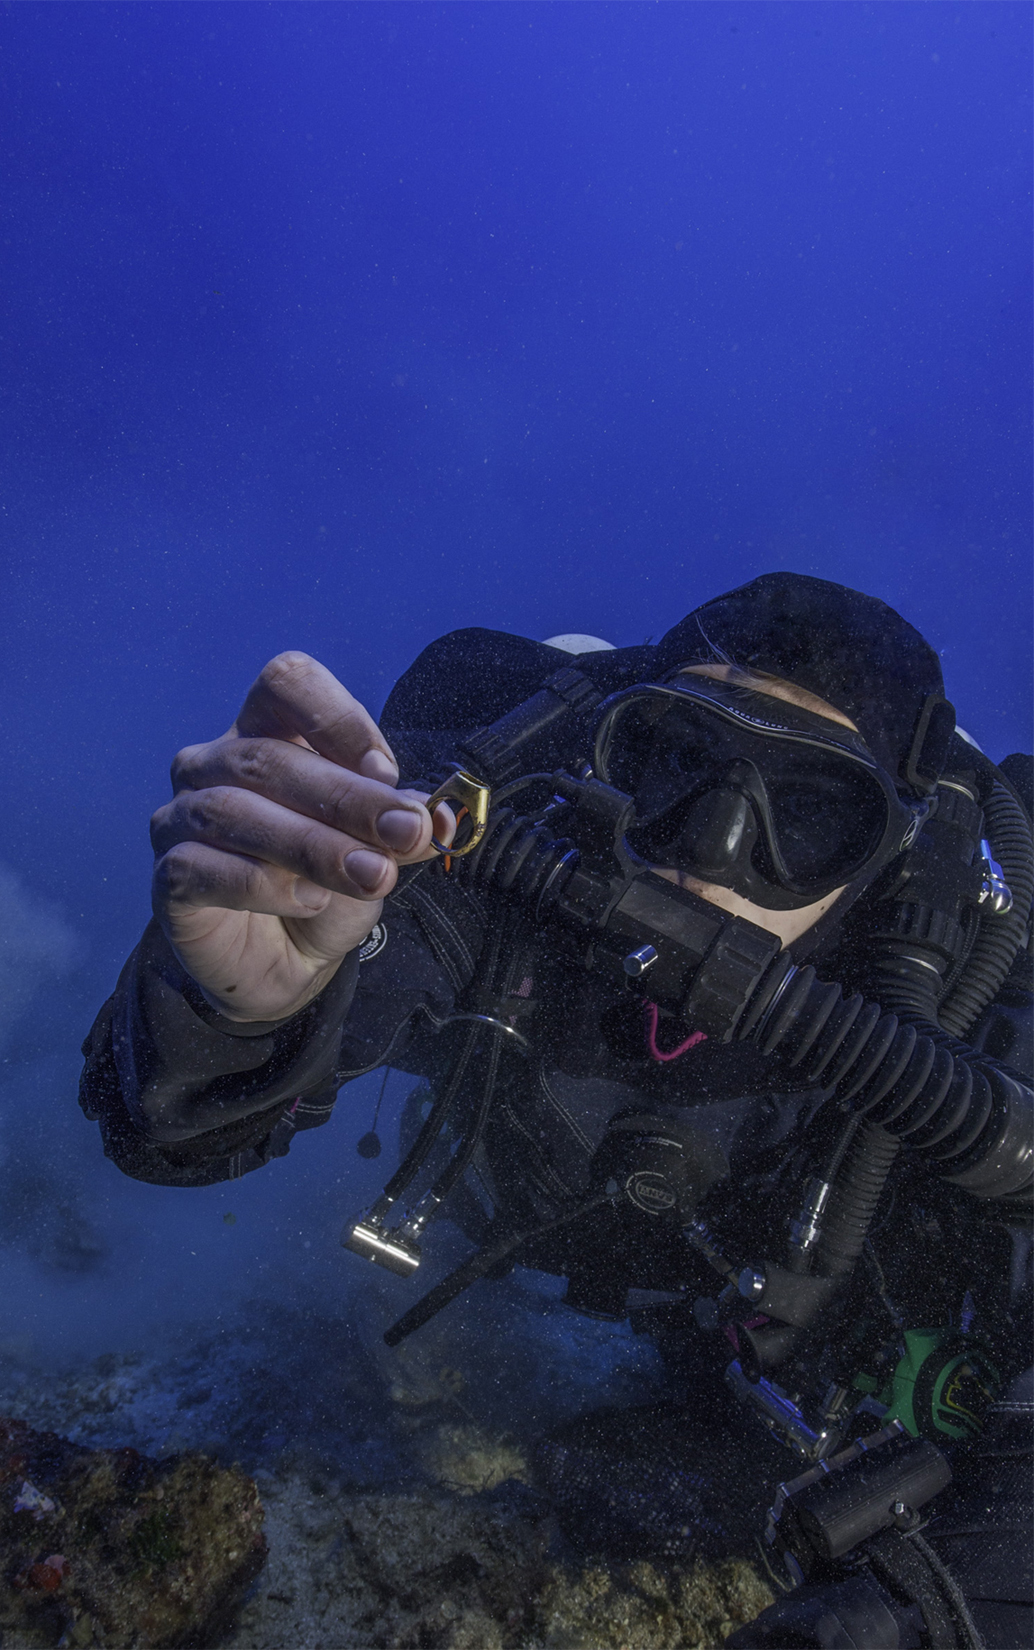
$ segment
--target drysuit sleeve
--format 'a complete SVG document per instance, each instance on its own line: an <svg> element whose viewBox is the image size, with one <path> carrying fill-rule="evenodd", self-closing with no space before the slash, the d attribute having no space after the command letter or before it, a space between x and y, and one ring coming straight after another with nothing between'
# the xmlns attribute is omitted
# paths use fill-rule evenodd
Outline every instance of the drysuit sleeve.
<svg viewBox="0 0 1034 1650"><path fill-rule="evenodd" d="M476 900L437 877L410 879L388 902L370 943L349 955L321 994L295 1016L279 1022L245 1024L229 1020L214 1011L179 963L156 922L149 925L82 1047L86 1062L80 1085L80 1102L87 1116L100 1123L106 1153L127 1175L160 1184L201 1185L238 1177L286 1153L296 1131L326 1122L341 1084L386 1062L420 1073L425 1039L452 1014L456 999L473 975L484 934L484 913Z"/></svg>
<svg viewBox="0 0 1034 1650"><path fill-rule="evenodd" d="M354 996L359 964L357 952L348 956L321 994L297 1014L281 1022L238 1023L217 1014L182 968L157 924L152 920L121 973L114 994L103 1007L82 1049L87 1061L80 1081L80 1102L87 1116L100 1122L107 1155L133 1177L168 1184L198 1185L238 1176L285 1152L302 1103L331 1109L340 1033Z"/></svg>

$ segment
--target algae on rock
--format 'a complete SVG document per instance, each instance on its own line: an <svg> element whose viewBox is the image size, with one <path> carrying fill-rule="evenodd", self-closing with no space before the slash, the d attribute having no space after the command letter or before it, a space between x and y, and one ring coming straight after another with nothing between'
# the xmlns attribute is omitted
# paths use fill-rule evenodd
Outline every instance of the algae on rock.
<svg viewBox="0 0 1034 1650"><path fill-rule="evenodd" d="M543 1650L715 1650L736 1627L755 1618L773 1599L772 1593L749 1563L736 1557L711 1564L698 1562L689 1573L666 1575L647 1562L639 1561L623 1571L589 1568L575 1574L555 1568L537 1602L536 1612Z"/></svg>
<svg viewBox="0 0 1034 1650"><path fill-rule="evenodd" d="M473 1423L461 1425L442 1424L431 1436L421 1439L416 1449L422 1464L430 1476L455 1493L469 1495L491 1490L508 1481L528 1482L530 1470L523 1454L509 1438L495 1434Z"/></svg>
<svg viewBox="0 0 1034 1650"><path fill-rule="evenodd" d="M49 1432L35 1432L24 1420L0 1420L0 1544L5 1560L0 1576L0 1624L6 1644L87 1646L96 1643L117 1650L211 1645L229 1628L235 1610L264 1561L263 1511L254 1481L238 1469L222 1469L207 1456L191 1453L156 1461L131 1450L89 1450Z"/></svg>

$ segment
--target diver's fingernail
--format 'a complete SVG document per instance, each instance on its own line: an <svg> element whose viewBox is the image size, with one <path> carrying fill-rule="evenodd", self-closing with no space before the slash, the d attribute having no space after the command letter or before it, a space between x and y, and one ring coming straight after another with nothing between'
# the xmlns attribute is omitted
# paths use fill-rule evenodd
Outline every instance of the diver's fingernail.
<svg viewBox="0 0 1034 1650"><path fill-rule="evenodd" d="M414 810L390 809L380 815L377 821L377 832L384 845L396 852L406 852L413 848L418 840L422 829L422 822Z"/></svg>
<svg viewBox="0 0 1034 1650"><path fill-rule="evenodd" d="M360 760L359 771L362 776L393 786L397 785L399 774L397 764L385 752L371 747Z"/></svg>
<svg viewBox="0 0 1034 1650"><path fill-rule="evenodd" d="M344 868L353 881L366 891L372 892L381 884L390 863L383 855L363 849L358 849L347 855L344 860Z"/></svg>
<svg viewBox="0 0 1034 1650"><path fill-rule="evenodd" d="M315 913L324 909L330 900L330 892L304 879L297 879L293 891L294 898L298 904Z"/></svg>

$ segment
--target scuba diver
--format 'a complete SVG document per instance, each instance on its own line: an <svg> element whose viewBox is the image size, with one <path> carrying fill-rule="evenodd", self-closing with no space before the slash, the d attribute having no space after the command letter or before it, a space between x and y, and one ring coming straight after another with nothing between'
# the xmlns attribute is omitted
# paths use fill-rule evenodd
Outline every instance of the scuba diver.
<svg viewBox="0 0 1034 1650"><path fill-rule="evenodd" d="M592 1417L543 1442L539 1467L569 1532L593 1522L602 1542L687 1557L736 1520L734 1507L694 1520L643 1487L717 1438L720 1481L752 1478L778 1601L728 1642L737 1646L1027 1646L1031 1641L1030 1519L1031 907L1031 759L992 763L956 726L934 650L881 601L816 578L776 572L704 604L652 646L571 650L486 630L461 630L430 644L392 690L379 727L323 665L287 652L263 669L230 732L175 757L172 801L154 815L154 917L88 1037L80 1100L121 1170L154 1184L196 1186L238 1177L287 1152L295 1131L326 1123L342 1084L389 1064L421 1079L403 1116L401 1161L375 1205L346 1226L347 1248L403 1277L419 1272L423 1231L441 1210L467 1234L472 1253L387 1332L397 1345L476 1281L522 1264L565 1277L570 1306L651 1333L679 1375L682 1404L622 1415L623 1453Z"/></svg>

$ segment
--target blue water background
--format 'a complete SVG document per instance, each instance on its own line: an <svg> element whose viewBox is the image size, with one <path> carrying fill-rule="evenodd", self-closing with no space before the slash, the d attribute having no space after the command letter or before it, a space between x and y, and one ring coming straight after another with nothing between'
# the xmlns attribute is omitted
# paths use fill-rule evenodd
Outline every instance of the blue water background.
<svg viewBox="0 0 1034 1650"><path fill-rule="evenodd" d="M79 1042L148 915L148 813L166 798L171 754L225 730L262 662L285 646L310 650L376 711L404 665L438 633L476 623L539 637L576 629L628 644L659 635L692 606L767 569L792 568L870 590L900 609L937 647L963 725L996 757L1030 745L1030 13L1020 4L777 4L606 5L16 4L0 13L0 154L5 362L2 375L3 719L0 916L0 1169L6 1321L0 1345L43 1361L132 1344L158 1327L227 1316L249 1299L344 1301L356 1261L336 1248L339 1224L380 1182L353 1152L373 1113L373 1079L347 1093L331 1126L243 1185L190 1193L138 1186L114 1171L75 1105Z"/></svg>

